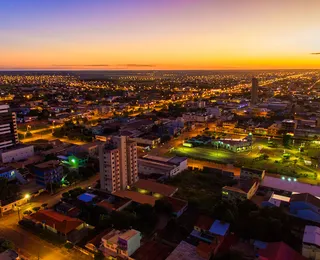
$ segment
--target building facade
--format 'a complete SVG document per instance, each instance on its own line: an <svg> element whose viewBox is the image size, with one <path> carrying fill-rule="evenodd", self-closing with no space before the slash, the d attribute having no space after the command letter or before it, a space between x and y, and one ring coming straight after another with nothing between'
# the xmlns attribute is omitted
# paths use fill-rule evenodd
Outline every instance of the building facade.
<svg viewBox="0 0 320 260"><path fill-rule="evenodd" d="M257 103L258 101L258 79L256 78L252 78L251 96L251 104L253 105Z"/></svg>
<svg viewBox="0 0 320 260"><path fill-rule="evenodd" d="M29 145L19 144L13 147L9 147L8 149L5 149L0 152L0 156L2 163L8 163L20 161L25 160L29 158L34 156L34 147L33 145Z"/></svg>
<svg viewBox="0 0 320 260"><path fill-rule="evenodd" d="M11 112L10 107L7 105L0 105L0 149L7 148L15 145L19 143L18 135L17 130L16 117L15 113Z"/></svg>
<svg viewBox="0 0 320 260"><path fill-rule="evenodd" d="M53 160L41 163L34 166L34 172L36 176L36 183L44 187L48 186L46 185L52 183L60 182L63 176L63 168L60 164L59 161Z"/></svg>
<svg viewBox="0 0 320 260"><path fill-rule="evenodd" d="M135 142L129 140L128 137L122 136L116 136L118 137L113 137L111 141L105 144L100 145L99 151L100 171L100 182L102 190L106 190L113 193L117 191L126 189L127 186L135 183L138 179L137 152L137 148Z"/></svg>

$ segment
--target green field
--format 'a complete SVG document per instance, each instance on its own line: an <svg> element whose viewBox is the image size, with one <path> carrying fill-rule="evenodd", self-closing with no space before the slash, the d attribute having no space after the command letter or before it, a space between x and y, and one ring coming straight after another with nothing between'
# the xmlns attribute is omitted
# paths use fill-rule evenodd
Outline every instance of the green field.
<svg viewBox="0 0 320 260"><path fill-rule="evenodd" d="M248 151L241 153L236 153L221 149L217 149L212 147L195 147L189 148L180 146L171 151L177 155L178 155L200 160L211 161L224 164L232 164L238 167L242 167L242 166L260 169L264 169L268 172L298 177L316 178L319 171L316 167L317 161L309 157L318 157L320 154L320 149L313 147L306 148L305 152L300 153L298 149L299 145L294 146L290 148L284 148L281 144L281 140L277 140L275 143L275 147L268 147L268 143L267 139L260 138L255 140L252 151ZM312 161L312 166L306 166L304 160ZM290 154L290 158L288 159L283 158L283 153ZM263 154L267 159L261 158Z"/></svg>

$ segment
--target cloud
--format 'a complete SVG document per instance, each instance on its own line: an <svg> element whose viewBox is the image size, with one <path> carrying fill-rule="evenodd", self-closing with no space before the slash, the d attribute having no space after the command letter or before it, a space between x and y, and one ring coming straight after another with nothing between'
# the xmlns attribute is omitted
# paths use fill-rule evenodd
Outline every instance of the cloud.
<svg viewBox="0 0 320 260"><path fill-rule="evenodd" d="M320 55L320 52L315 52L317 53L311 53L311 55Z"/></svg>
<svg viewBox="0 0 320 260"><path fill-rule="evenodd" d="M117 66L133 67L155 67L155 65L151 64L122 64Z"/></svg>
<svg viewBox="0 0 320 260"><path fill-rule="evenodd" d="M60 67L106 67L111 65L105 64L82 64L78 65L80 64L72 65L59 65L61 64L57 65L55 64L51 66Z"/></svg>

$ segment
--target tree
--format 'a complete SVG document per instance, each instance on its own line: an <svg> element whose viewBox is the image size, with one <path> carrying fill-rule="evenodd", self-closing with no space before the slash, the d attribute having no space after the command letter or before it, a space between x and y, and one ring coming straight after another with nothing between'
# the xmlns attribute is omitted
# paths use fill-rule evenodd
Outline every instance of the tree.
<svg viewBox="0 0 320 260"><path fill-rule="evenodd" d="M3 240L2 242L1 240L0 251L1 252L3 252L9 249L13 250L15 248L14 243L8 240Z"/></svg>
<svg viewBox="0 0 320 260"><path fill-rule="evenodd" d="M95 254L94 259L97 260L101 260L105 259L105 258L104 254L100 251L99 251Z"/></svg>
<svg viewBox="0 0 320 260"><path fill-rule="evenodd" d="M155 203L154 208L156 212L162 214L160 213L170 216L172 215L173 211L172 205L166 200L164 199L159 199L161 200L156 200Z"/></svg>
<svg viewBox="0 0 320 260"><path fill-rule="evenodd" d="M20 189L18 185L10 183L8 183L8 181L6 178L0 177L0 201L5 201L9 199L16 198L18 193L20 192Z"/></svg>
<svg viewBox="0 0 320 260"><path fill-rule="evenodd" d="M292 136L288 134L284 134L283 137L283 146L286 147L290 146L292 137L290 137Z"/></svg>
<svg viewBox="0 0 320 260"><path fill-rule="evenodd" d="M171 139L170 135L163 135L161 138L161 143L164 143L170 141Z"/></svg>

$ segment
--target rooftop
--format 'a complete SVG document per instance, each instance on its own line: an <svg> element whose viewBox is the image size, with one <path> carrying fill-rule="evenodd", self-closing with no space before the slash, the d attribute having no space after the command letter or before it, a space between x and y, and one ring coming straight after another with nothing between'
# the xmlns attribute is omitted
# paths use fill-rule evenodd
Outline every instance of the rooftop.
<svg viewBox="0 0 320 260"><path fill-rule="evenodd" d="M58 166L61 163L57 160L51 160L49 161L48 161L35 165L35 167L43 169L47 169L50 168L50 169Z"/></svg>
<svg viewBox="0 0 320 260"><path fill-rule="evenodd" d="M127 241L131 239L133 237L139 234L140 234L140 232L136 230L132 229L130 229L119 235L119 239L120 238Z"/></svg>
<svg viewBox="0 0 320 260"><path fill-rule="evenodd" d="M218 220L214 221L214 222L210 228L209 232L213 234L219 235L221 236L225 236L229 229L230 225L229 223L223 222L219 220Z"/></svg>
<svg viewBox="0 0 320 260"><path fill-rule="evenodd" d="M91 202L95 197L97 197L96 195L89 193L84 193L80 195L77 197L77 199L87 203L87 202Z"/></svg>
<svg viewBox="0 0 320 260"><path fill-rule="evenodd" d="M303 201L311 204L319 208L320 208L320 199L308 193L301 193L299 194L293 194L290 199L290 202L301 201Z"/></svg>
<svg viewBox="0 0 320 260"><path fill-rule="evenodd" d="M41 223L44 223L49 226L54 228L58 231L64 234L67 234L75 229L82 224L84 222L78 219L66 216L54 211L55 210L41 210L30 216L32 217L31 218Z"/></svg>
<svg viewBox="0 0 320 260"><path fill-rule="evenodd" d="M158 183L153 181L140 179L140 180L137 181L133 186L137 188L147 190L154 193L158 193L165 196L172 196L178 189L178 188L171 186L163 184Z"/></svg>
<svg viewBox="0 0 320 260"><path fill-rule="evenodd" d="M127 198L130 199L135 202L141 204L149 204L153 206L154 206L156 200L158 200L155 197L147 195L142 194L138 192L125 190L123 191L118 191L113 194L115 195L123 198Z"/></svg>
<svg viewBox="0 0 320 260"><path fill-rule="evenodd" d="M202 260L206 259L198 255L196 247L184 241L181 241L180 243L174 250L166 259L167 260L178 260L176 259L183 260Z"/></svg>
<svg viewBox="0 0 320 260"><path fill-rule="evenodd" d="M198 218L197 222L196 222L195 226L200 228L200 229L208 231L214 222L214 219L208 216L202 215L201 214Z"/></svg>

